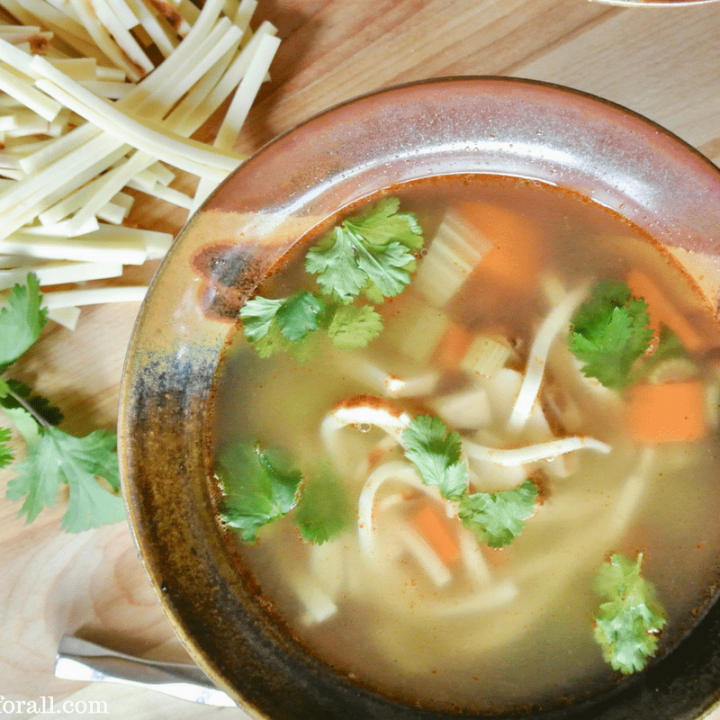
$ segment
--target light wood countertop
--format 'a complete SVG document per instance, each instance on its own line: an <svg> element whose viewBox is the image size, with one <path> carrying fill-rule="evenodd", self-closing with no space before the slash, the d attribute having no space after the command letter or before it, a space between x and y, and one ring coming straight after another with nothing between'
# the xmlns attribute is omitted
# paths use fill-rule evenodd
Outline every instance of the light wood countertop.
<svg viewBox="0 0 720 720"><path fill-rule="evenodd" d="M236 147L247 153L314 113L359 94L403 81L451 75L505 75L550 81L592 93L628 107L666 127L714 161L720 163L720 3L690 7L625 9L582 0L260 0L257 17L277 24L282 43L271 71L273 81L264 86ZM109 718L147 718L244 717L238 710L212 710L151 692L104 684L85 685L53 678L53 657L62 634L81 631L120 650L176 656L182 652L142 569L125 523L71 536L60 531L61 506L45 512L30 526L17 517L18 506L3 497L11 472L5 470L0 483L0 697L14 700L63 699L108 700ZM124 353L139 306L130 304L86 308L75 333L53 325L19 364L14 375L29 382L65 410L67 430L82 435L98 427L113 428ZM178 230L185 216L159 203L144 203L140 211L160 229ZM138 278L149 279L153 265L134 271Z"/></svg>

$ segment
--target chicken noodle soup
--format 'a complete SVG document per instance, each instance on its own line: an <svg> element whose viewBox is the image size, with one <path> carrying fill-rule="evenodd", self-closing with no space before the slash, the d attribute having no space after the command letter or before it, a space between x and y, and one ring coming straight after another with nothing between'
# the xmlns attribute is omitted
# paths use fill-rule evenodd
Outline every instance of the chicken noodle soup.
<svg viewBox="0 0 720 720"><path fill-rule="evenodd" d="M218 380L216 423L219 515L242 570L252 574L265 601L292 635L314 654L360 684L403 702L439 709L495 711L567 701L603 689L671 649L713 598L717 581L719 536L718 391L720 384L720 337L703 295L655 243L615 214L570 192L526 180L486 176L453 176L406 185L338 216L336 229L308 240L245 306Z"/></svg>

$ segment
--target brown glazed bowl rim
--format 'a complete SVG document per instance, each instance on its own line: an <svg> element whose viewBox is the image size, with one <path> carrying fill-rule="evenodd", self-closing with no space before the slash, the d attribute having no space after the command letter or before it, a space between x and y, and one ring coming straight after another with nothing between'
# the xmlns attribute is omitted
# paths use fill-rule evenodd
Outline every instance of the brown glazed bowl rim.
<svg viewBox="0 0 720 720"><path fill-rule="evenodd" d="M269 143L230 176L186 225L155 277L136 324L123 373L119 418L119 451L123 490L130 526L150 579L177 634L210 677L254 717L274 720L431 719L448 715L394 703L345 679L306 653L273 623L237 570L216 521L208 486L213 466L209 427L215 371L241 302L295 241L322 219L380 189L419 178L448 173L488 173L522 176L571 188L623 214L667 245L701 253L719 275L720 171L704 157L669 132L629 110L581 92L536 81L493 77L457 77L410 83L363 96L319 114ZM544 710L526 707L521 713L550 720L575 718L669 720L702 717L720 701L720 609L716 603L676 651L606 694L565 707Z"/></svg>

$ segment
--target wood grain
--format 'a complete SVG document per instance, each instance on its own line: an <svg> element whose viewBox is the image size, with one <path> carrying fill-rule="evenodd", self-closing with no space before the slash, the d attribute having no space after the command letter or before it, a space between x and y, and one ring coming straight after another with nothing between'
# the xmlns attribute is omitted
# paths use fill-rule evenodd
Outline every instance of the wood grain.
<svg viewBox="0 0 720 720"><path fill-rule="evenodd" d="M624 105L659 122L717 162L720 156L720 3L693 7L625 9L579 0L260 0L258 19L269 19L278 26L283 42L271 72L273 81L264 87L236 147L248 153L300 121L332 105L384 86L428 77L495 74L532 78L568 85ZM6 699L31 700L45 697L107 700L110 718L148 718L243 717L238 711L207 709L146 691L100 684L86 686L53 678L53 655L62 634L78 632L121 650L178 657L183 654L148 583L125 523L71 536L59 531L62 506L45 512L29 527L16 517L17 506L4 499L4 489L13 472L0 474L0 616L0 695ZM82 435L97 427L113 428L124 355L138 305L96 307L85 311L74 334L57 326L47 329L38 345L19 363L14 374L57 402L66 412L65 429ZM183 214L160 203L143 201L138 212L160 229L177 231L184 220ZM151 277L154 265L135 271L133 280Z"/></svg>

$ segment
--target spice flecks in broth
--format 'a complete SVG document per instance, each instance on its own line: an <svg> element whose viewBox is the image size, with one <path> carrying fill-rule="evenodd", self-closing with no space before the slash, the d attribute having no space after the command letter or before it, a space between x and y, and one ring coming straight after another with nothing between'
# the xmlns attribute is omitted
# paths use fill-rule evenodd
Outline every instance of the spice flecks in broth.
<svg viewBox="0 0 720 720"><path fill-rule="evenodd" d="M367 687L404 702L436 708L487 711L551 704L600 690L673 646L701 612L717 583L720 540L717 403L720 381L718 327L692 285L652 241L610 212L568 192L513 178L465 176L435 179L400 188L368 205L358 217L401 217L400 225L368 244L398 253L394 266L408 277L396 292L376 292L383 282L355 282L359 293L331 297L335 281L317 283L314 272L346 242L336 232L308 243L321 251L311 263L295 262L284 269L281 284L293 302L267 295L265 306L245 313L219 378L216 432L220 462L240 443L256 443L260 468L244 486L258 506L284 509L256 531L256 544L235 546L239 563L251 573L289 631L314 654ZM337 312L372 325L363 342L337 343L329 329ZM307 352L257 352L257 322L284 338L272 348L288 349L291 337L317 339ZM609 559L644 592L628 594L608 581L619 574L605 568ZM270 459L279 447L291 466L280 473ZM357 232L356 214L348 213L341 233ZM281 481L297 472L304 478L296 488ZM599 637L596 621L619 632Z"/></svg>

